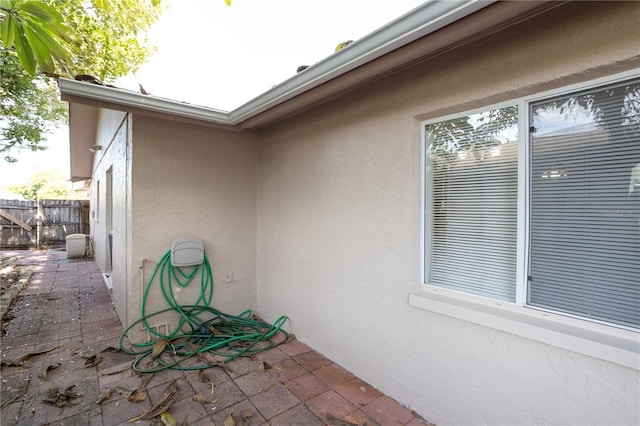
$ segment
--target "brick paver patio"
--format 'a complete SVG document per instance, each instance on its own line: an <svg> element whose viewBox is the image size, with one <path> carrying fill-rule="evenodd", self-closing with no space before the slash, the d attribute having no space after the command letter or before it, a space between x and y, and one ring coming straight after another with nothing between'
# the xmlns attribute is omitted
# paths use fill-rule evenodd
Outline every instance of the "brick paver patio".
<svg viewBox="0 0 640 426"><path fill-rule="evenodd" d="M180 394L168 411L181 425L225 425L231 415L239 426L244 419L251 425L429 425L424 420L300 341L295 340L259 354L254 359L240 358L229 363L226 369L215 367L205 371L216 387L212 396L210 384L203 382L196 371L165 370L154 374L146 384L147 399L134 403L117 392L138 388L145 378L131 370L132 356L109 349L117 347L123 328L116 314L97 265L92 260L68 260L64 251L32 251L28 252L0 252L0 257L18 254L20 265L29 265L35 271L28 285L18 296L4 321L0 350L2 359L0 425L110 425L153 424L153 420L128 421L156 404L170 383L176 379ZM102 362L95 366L86 366L88 355L101 354ZM25 359L22 366L11 365L25 355L48 351ZM103 389L110 389L111 396L98 404L99 397ZM261 361L273 367L261 373ZM44 401L57 399L62 407ZM199 396L205 399L204 404L195 400Z"/></svg>

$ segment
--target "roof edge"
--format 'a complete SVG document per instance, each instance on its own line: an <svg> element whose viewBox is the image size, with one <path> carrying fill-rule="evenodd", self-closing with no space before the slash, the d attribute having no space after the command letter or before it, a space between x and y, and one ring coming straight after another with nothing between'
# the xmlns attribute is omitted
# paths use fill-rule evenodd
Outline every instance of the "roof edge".
<svg viewBox="0 0 640 426"><path fill-rule="evenodd" d="M162 113L167 113L175 116L226 125L230 123L228 112L212 108L195 105L184 102L134 92L129 90L104 86L59 77L58 84L63 100L75 99L80 98L109 103L116 105Z"/></svg>
<svg viewBox="0 0 640 426"><path fill-rule="evenodd" d="M494 3L496 0L469 0L455 1L431 0L419 6L387 24L350 44L340 51L325 58L230 112L230 120L233 125L238 124L288 100L384 55L446 26Z"/></svg>
<svg viewBox="0 0 640 426"><path fill-rule="evenodd" d="M212 123L235 126L320 85L446 26L496 2L496 0L430 0L382 27L357 40L338 52L336 52L230 112L135 92L129 90L102 86L68 79L60 78L58 84L63 100L83 98L95 101L101 101L130 108L152 111Z"/></svg>

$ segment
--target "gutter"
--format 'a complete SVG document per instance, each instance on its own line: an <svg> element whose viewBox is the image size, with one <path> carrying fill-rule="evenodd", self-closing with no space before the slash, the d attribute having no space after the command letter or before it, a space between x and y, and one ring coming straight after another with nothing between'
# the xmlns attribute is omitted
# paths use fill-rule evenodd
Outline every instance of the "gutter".
<svg viewBox="0 0 640 426"><path fill-rule="evenodd" d="M338 52L331 55L234 110L230 114L230 123L236 125L290 99L357 68L401 47L438 30L483 8L493 4L495 0L438 1L430 0L375 31L357 40Z"/></svg>
<svg viewBox="0 0 640 426"><path fill-rule="evenodd" d="M454 1L430 0L409 12L324 59L230 112L143 94L128 90L103 86L61 78L58 82L63 100L77 102L83 99L138 110L170 115L203 122L235 126L287 101L425 36L492 4L496 0L468 0Z"/></svg>
<svg viewBox="0 0 640 426"><path fill-rule="evenodd" d="M58 78L58 85L64 101L76 102L81 99L86 99L94 101L164 114L168 114L191 119L229 125L229 112L159 97L138 93L130 90L110 87L63 78Z"/></svg>

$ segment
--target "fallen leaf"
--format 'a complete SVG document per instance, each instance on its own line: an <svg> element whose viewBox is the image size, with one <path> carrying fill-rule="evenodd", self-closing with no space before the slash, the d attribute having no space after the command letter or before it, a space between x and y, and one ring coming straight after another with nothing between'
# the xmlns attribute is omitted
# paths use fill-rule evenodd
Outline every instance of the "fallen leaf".
<svg viewBox="0 0 640 426"><path fill-rule="evenodd" d="M236 423L231 413L224 421L224 426L236 426Z"/></svg>
<svg viewBox="0 0 640 426"><path fill-rule="evenodd" d="M85 368L87 368L94 367L98 365L103 361L103 356L94 354L86 358L85 359L85 365L84 363Z"/></svg>
<svg viewBox="0 0 640 426"><path fill-rule="evenodd" d="M102 353L109 352L113 353L120 352L122 351L118 348L112 347L113 346L109 346L107 347L101 351L100 352Z"/></svg>
<svg viewBox="0 0 640 426"><path fill-rule="evenodd" d="M129 420L130 424L139 420L150 420L157 416L159 416L163 413L166 412L173 403L177 398L179 394L179 390L177 386L177 381L173 380L165 389L160 400L153 406L148 410L144 412L139 416Z"/></svg>
<svg viewBox="0 0 640 426"><path fill-rule="evenodd" d="M169 345L169 340L165 338L160 338L154 345L152 350L151 357L152 360L156 358L164 351L168 343Z"/></svg>
<svg viewBox="0 0 640 426"><path fill-rule="evenodd" d="M129 398L135 391L135 389L131 390L120 386L116 386L114 390L119 394L126 398Z"/></svg>
<svg viewBox="0 0 640 426"><path fill-rule="evenodd" d="M63 407L67 405L76 405L70 402L83 396L83 394L79 392L72 392L75 385L71 385L62 392L56 387L49 388L49 394L51 398L41 400L48 403L49 403L59 408Z"/></svg>
<svg viewBox="0 0 640 426"><path fill-rule="evenodd" d="M210 377L210 376L205 373L204 370L199 370L198 375L203 383L207 383L210 384L211 388L211 395L213 395L215 391L215 385L213 381Z"/></svg>
<svg viewBox="0 0 640 426"><path fill-rule="evenodd" d="M263 361L259 363L258 369L257 371L261 373L265 373L267 369L271 369L272 367L270 364L264 361Z"/></svg>
<svg viewBox="0 0 640 426"><path fill-rule="evenodd" d="M48 380L48 372L61 366L60 362L55 364L49 365L40 373L39 377L40 377L45 380Z"/></svg>
<svg viewBox="0 0 640 426"><path fill-rule="evenodd" d="M99 404L104 401L110 398L111 396L111 389L109 388L103 388L100 393L96 402L96 404Z"/></svg>
<svg viewBox="0 0 640 426"><path fill-rule="evenodd" d="M253 416L253 412L252 412L248 410L244 410L241 415L240 423L237 425L242 426L249 426L250 422L250 418Z"/></svg>
<svg viewBox="0 0 640 426"><path fill-rule="evenodd" d="M223 335L225 334L212 325L211 324L208 328L211 333L215 335Z"/></svg>
<svg viewBox="0 0 640 426"><path fill-rule="evenodd" d="M18 367L23 366L24 362L25 362L36 356L44 354L51 352L56 349L60 348L63 345L59 344L49 349L40 351L31 352L23 355L15 359L4 360L0 362L0 366L11 366Z"/></svg>
<svg viewBox="0 0 640 426"><path fill-rule="evenodd" d="M147 398L147 394L146 390L135 389L133 392L128 398L127 396L127 400L131 402L141 402L146 400Z"/></svg>
<svg viewBox="0 0 640 426"><path fill-rule="evenodd" d="M164 426L177 426L177 420L167 411L162 413L160 417L161 421Z"/></svg>
<svg viewBox="0 0 640 426"><path fill-rule="evenodd" d="M110 372L103 372L102 371L101 376L107 376L121 373L131 368L131 363L128 364L128 365L123 368L122 369Z"/></svg>
<svg viewBox="0 0 640 426"><path fill-rule="evenodd" d="M192 397L194 401L198 402L203 405L212 402L205 399L202 395L198 394L197 394Z"/></svg>

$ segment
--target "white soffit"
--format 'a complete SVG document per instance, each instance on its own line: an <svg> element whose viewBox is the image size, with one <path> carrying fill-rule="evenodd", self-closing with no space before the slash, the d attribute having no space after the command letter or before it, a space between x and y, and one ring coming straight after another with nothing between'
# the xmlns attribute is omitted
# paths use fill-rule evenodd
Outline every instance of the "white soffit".
<svg viewBox="0 0 640 426"><path fill-rule="evenodd" d="M450 1L430 0L379 29L359 39L340 51L333 54L230 112L142 94L133 91L90 84L68 79L59 79L59 86L63 100L71 100L85 99L160 113L170 114L174 116L226 125L236 125L335 78L444 27L477 11L492 4L495 0L474 0Z"/></svg>
<svg viewBox="0 0 640 426"><path fill-rule="evenodd" d="M70 104L69 108L70 120L74 123L69 128L69 139L75 142L70 145L70 154L71 180L76 181L90 179L92 172L92 166L93 154L88 149L95 144L96 136L96 130L98 126L98 112L97 108L89 106L77 104Z"/></svg>

